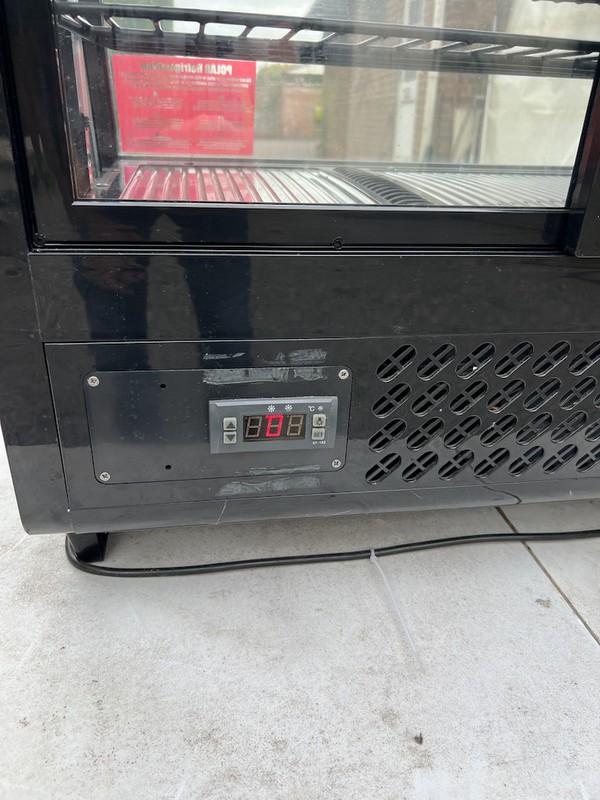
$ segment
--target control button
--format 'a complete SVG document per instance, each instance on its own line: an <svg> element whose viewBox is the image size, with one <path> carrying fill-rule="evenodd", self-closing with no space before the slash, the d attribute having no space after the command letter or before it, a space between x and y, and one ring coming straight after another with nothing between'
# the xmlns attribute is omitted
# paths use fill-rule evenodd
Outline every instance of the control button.
<svg viewBox="0 0 600 800"><path fill-rule="evenodd" d="M223 420L223 431L233 431L237 430L237 417L225 417Z"/></svg>
<svg viewBox="0 0 600 800"><path fill-rule="evenodd" d="M313 427L319 428L323 428L326 426L327 418L325 414L313 414L312 423Z"/></svg>
<svg viewBox="0 0 600 800"><path fill-rule="evenodd" d="M237 442L237 432L224 432L223 436L223 440L224 444L236 444Z"/></svg>
<svg viewBox="0 0 600 800"><path fill-rule="evenodd" d="M325 429L323 428L314 428L312 431L312 440L324 440L325 438Z"/></svg>

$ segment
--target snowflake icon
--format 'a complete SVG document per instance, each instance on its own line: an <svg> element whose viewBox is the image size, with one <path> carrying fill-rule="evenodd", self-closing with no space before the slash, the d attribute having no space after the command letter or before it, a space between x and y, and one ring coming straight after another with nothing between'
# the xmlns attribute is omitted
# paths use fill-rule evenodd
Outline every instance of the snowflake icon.
<svg viewBox="0 0 600 800"><path fill-rule="evenodd" d="M291 404L287 404L285 407L285 411L292 411L293 406Z"/></svg>
<svg viewBox="0 0 600 800"><path fill-rule="evenodd" d="M318 406L318 411L323 411L323 409L324 411L323 406Z"/></svg>
<svg viewBox="0 0 600 800"><path fill-rule="evenodd" d="M275 406L273 405L269 405L267 409L269 411L267 412L273 413L275 410Z"/></svg>

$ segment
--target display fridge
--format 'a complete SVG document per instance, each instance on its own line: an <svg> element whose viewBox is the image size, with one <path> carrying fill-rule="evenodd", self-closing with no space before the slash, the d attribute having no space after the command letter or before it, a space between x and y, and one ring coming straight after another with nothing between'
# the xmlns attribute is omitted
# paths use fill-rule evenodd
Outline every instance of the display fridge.
<svg viewBox="0 0 600 800"><path fill-rule="evenodd" d="M22 521L29 533L67 532L80 556L100 559L107 532L151 527L458 506L492 505L600 496L600 96L598 92L600 9L596 3L501 0L183 0L138 3L65 0L1 0L0 212L0 413Z"/></svg>

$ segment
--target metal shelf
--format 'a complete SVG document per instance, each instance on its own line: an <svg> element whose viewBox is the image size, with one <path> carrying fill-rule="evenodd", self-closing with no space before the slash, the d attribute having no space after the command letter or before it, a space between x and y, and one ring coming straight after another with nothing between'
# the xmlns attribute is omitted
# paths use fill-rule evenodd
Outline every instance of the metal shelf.
<svg viewBox="0 0 600 800"><path fill-rule="evenodd" d="M110 182L106 175L102 183L111 183L110 196L114 199L159 202L277 204L356 206L448 207L525 208L564 208L571 176L569 170L549 173L523 168L519 174L505 173L499 170L456 172L439 167L434 171L416 171L396 166L344 167L322 165L308 169L304 167L242 164L232 165L218 165L201 162L195 165L146 162L139 163L125 186L121 181L118 170L112 171ZM106 198L106 194L93 195Z"/></svg>
<svg viewBox="0 0 600 800"><path fill-rule="evenodd" d="M77 3L55 0L53 7L58 24L63 28L103 47L118 51L274 62L392 69L576 78L593 78L600 50L598 42L483 31L429 28L381 23L185 9L84 2ZM196 33L185 33L168 30L170 22L197 23ZM143 30L127 25L129 20L140 20L152 23L152 30ZM215 31L215 26L238 26L238 32Z"/></svg>

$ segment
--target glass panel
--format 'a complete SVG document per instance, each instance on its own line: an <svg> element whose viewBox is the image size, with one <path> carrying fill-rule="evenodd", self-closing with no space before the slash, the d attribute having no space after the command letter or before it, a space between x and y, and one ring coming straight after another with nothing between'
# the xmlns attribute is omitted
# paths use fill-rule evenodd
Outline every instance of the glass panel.
<svg viewBox="0 0 600 800"><path fill-rule="evenodd" d="M423 207L564 207L600 49L600 7L573 2L551 3L534 0L366 0L181 0L135 3L53 1L77 196L83 199L164 202L306 204Z"/></svg>

